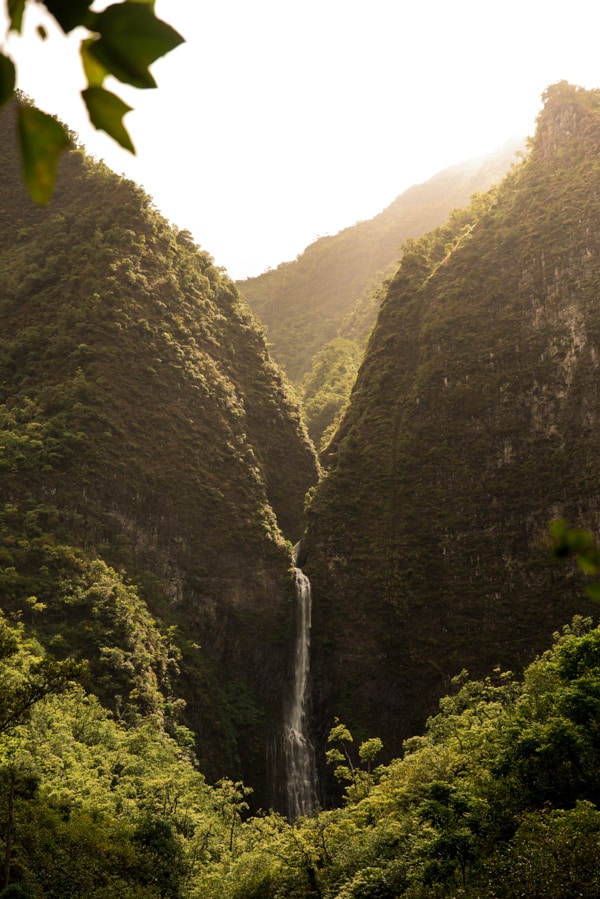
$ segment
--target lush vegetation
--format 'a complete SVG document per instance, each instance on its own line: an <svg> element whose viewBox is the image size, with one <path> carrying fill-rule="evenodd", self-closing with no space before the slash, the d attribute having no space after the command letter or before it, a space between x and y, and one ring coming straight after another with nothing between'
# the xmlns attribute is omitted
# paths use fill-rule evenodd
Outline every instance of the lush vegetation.
<svg viewBox="0 0 600 899"><path fill-rule="evenodd" d="M324 748L327 721L337 714L361 738L377 732L389 753L397 755L404 739L417 732L456 672L465 666L478 678L498 666L520 671L563 621L582 609L570 568L558 571L548 558L545 545L548 522L559 514L576 524L598 521L597 361L600 356L600 318L597 300L600 220L600 119L598 94L559 84L549 90L528 157L491 193L477 196L443 226L405 245L402 263L388 287L352 395L352 401L323 459L328 471L314 493L310 507L305 569L313 584L315 681L313 703L321 711L319 741Z"/></svg>
<svg viewBox="0 0 600 899"><path fill-rule="evenodd" d="M463 672L422 735L406 741L402 758L377 766L380 741L374 737L355 748L349 730L338 721L331 731L328 756L346 790L342 804L291 824L274 812L247 817L247 789L227 779L209 787L198 769L184 728L169 736L156 714L127 720L106 710L96 697L68 679L74 672L60 672L56 683L39 690L32 702L11 718L5 712L39 684L45 658L23 623L12 625L0 617L0 805L5 826L2 837L4 897L103 899L120 895L169 899L309 899L423 899L440 895L486 899L595 897L599 889L600 812L597 773L600 763L600 631L581 618L555 636L555 644L528 668L521 683L504 671L474 682Z"/></svg>
<svg viewBox="0 0 600 899"><path fill-rule="evenodd" d="M576 568L552 566L546 533L548 519L562 510L573 520L596 520L598 314L600 95L561 84L550 89L529 158L494 192L478 196L434 232L406 244L401 268L384 288L382 307L347 410L327 450L328 473L308 495L309 530L301 550L314 587L312 709L322 776L322 809L293 823L269 808L280 772L273 761L290 667L293 626L290 539L302 534L304 496L318 476L314 453L283 377L268 355L264 336L231 282L191 240L162 219L143 192L77 151L65 158L53 208L44 212L26 199L15 175L19 151L9 140L0 145L0 713L0 897L96 899L418 899L447 895L488 899L595 897L600 891L597 857L600 846L600 628L579 616L548 640L548 635L583 606ZM352 342L339 337L318 358L304 388L316 418L348 385L357 359ZM555 556L574 555L586 575L599 575L600 551L588 533L556 522L551 535Z"/></svg>
<svg viewBox="0 0 600 899"><path fill-rule="evenodd" d="M522 683L499 671L480 681L469 681L465 671L456 681L456 692L442 700L439 713L429 720L426 735L406 741L403 758L369 770L374 740L367 741L353 754L348 729L338 724L330 735L347 750L349 764L340 766L349 783L343 807L315 815L292 826L266 818L246 823L247 843L240 845L233 869L236 886L223 894L238 897L335 897L339 899L392 899L442 896L559 898L597 895L600 884L596 859L600 841L597 774L600 748L597 729L600 695L600 632L579 619L557 636L555 646L528 668Z"/></svg>
<svg viewBox="0 0 600 899"><path fill-rule="evenodd" d="M2 687L0 700L2 712L0 740L0 801L3 811L3 896L42 897L179 897L210 850L209 843L225 843L232 826L228 817L242 807L244 791L226 780L210 790L194 764L191 735L181 727L172 736L165 732L160 715L148 713L134 717L109 712L94 695L62 676L60 696L55 689L40 690L18 718L7 719L4 711L38 683L45 660L40 644L31 638L22 624L10 625L3 616L0 620Z"/></svg>
<svg viewBox="0 0 600 899"><path fill-rule="evenodd" d="M338 425L351 393L361 360L361 347L356 341L338 337L329 342L314 357L311 370L305 377L301 387L303 409L310 435L317 446L321 443L326 445Z"/></svg>
<svg viewBox="0 0 600 899"><path fill-rule="evenodd" d="M64 158L52 207L43 210L28 199L18 179L19 151L11 137L14 108L8 108L0 122L6 137L0 148L0 510L2 525L2 608L12 615L23 614L44 647L61 656L73 654L89 659L88 687L114 712L127 716L130 702L146 715L178 702L193 733L205 775L215 778L245 774L263 803L269 788L267 741L281 725L284 685L279 674L290 665L293 593L290 546L302 533L304 495L317 479L316 457L283 377L268 355L263 335L231 281L190 238L161 218L144 192L76 150Z"/></svg>
<svg viewBox="0 0 600 899"><path fill-rule="evenodd" d="M334 236L319 238L296 259L239 284L246 299L267 327L270 345L275 358L285 369L303 400L308 427L316 445L327 442L348 400L365 344L376 318L382 297L381 284L397 267L403 243L443 223L452 209L466 204L472 193L486 189L505 174L517 149L514 143L487 157L471 161L441 172L424 184L411 187L382 212L371 220L358 223Z"/></svg>

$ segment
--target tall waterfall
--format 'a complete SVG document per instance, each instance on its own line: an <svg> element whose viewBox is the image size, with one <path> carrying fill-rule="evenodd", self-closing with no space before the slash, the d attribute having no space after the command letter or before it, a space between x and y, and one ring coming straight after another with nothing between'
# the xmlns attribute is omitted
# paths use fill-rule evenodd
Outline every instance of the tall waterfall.
<svg viewBox="0 0 600 899"><path fill-rule="evenodd" d="M314 755L314 750L307 733L306 706L307 701L310 665L310 643L312 600L310 581L300 568L295 567L295 633L293 690L286 714L284 733L284 744L286 771L287 812L289 820L294 820L300 816L310 814L316 803L316 781ZM298 546L294 551L294 564L297 560Z"/></svg>

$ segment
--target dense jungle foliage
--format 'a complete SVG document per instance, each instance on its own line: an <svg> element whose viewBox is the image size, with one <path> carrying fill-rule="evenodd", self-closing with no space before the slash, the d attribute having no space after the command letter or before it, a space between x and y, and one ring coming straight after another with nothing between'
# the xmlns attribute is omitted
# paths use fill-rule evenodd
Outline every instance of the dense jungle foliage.
<svg viewBox="0 0 600 899"><path fill-rule="evenodd" d="M237 283L245 298L267 328L270 349L275 359L283 366L302 400L309 433L317 446L327 444L348 401L369 334L375 322L384 291L381 285L396 270L405 240L420 236L444 222L452 209L464 206L473 193L486 190L506 174L520 145L513 141L490 155L469 161L440 172L425 183L411 187L371 220L360 222L335 235L319 238L292 262L283 263L275 269Z"/></svg>
<svg viewBox="0 0 600 899"><path fill-rule="evenodd" d="M367 740L356 751L348 728L338 722L331 732L329 756L346 791L340 806L291 823L273 812L247 817L248 792L241 783L225 780L209 787L195 763L189 731L165 732L160 714L113 714L64 671L48 684L42 649L23 623L12 625L0 618L0 799L5 897L104 899L120 896L171 899L388 899L460 896L481 899L564 899L599 895L600 799L597 775L600 765L600 631L581 617L555 636L555 644L528 668L522 682L499 670L476 682L463 672L422 735L407 740L402 757L386 765L375 765L379 740Z"/></svg>

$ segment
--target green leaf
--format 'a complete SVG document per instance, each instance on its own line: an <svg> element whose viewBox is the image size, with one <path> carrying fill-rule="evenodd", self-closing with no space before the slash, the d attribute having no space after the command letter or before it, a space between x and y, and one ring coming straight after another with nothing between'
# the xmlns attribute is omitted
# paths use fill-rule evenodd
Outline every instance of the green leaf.
<svg viewBox="0 0 600 899"><path fill-rule="evenodd" d="M123 116L132 109L118 97L100 86L92 86L81 92L82 96L87 107L91 123L99 130L104 131L124 148L135 154L135 149L129 135L122 122Z"/></svg>
<svg viewBox="0 0 600 899"><path fill-rule="evenodd" d="M81 42L80 49L80 53L83 67L88 83L88 87L100 87L108 73L107 69L100 63L90 50L90 46L95 42L92 38Z"/></svg>
<svg viewBox="0 0 600 899"><path fill-rule="evenodd" d="M16 74L14 64L10 58L0 53L0 106L4 105L12 96L14 92L16 80Z"/></svg>
<svg viewBox="0 0 600 899"><path fill-rule="evenodd" d="M88 18L87 14L93 0L44 0L44 4L59 24L65 33L69 32L79 25L86 25Z"/></svg>
<svg viewBox="0 0 600 899"><path fill-rule="evenodd" d="M8 12L10 20L10 30L19 33L21 33L26 0L8 0Z"/></svg>
<svg viewBox="0 0 600 899"><path fill-rule="evenodd" d="M132 2L114 4L95 16L94 28L101 36L89 45L89 50L108 71L121 81L139 88L151 88L157 85L147 66L183 42L183 38L168 24L156 18L151 4L144 2Z"/></svg>
<svg viewBox="0 0 600 899"><path fill-rule="evenodd" d="M557 558L564 558L572 554L580 556L584 555L591 560L595 552L595 541L593 536L589 531L569 527L566 521L562 519L557 519L550 524L551 547L553 555Z"/></svg>
<svg viewBox="0 0 600 899"><path fill-rule="evenodd" d="M27 106L18 106L18 124L25 183L33 201L45 206L49 201L55 184L59 155L71 145L68 134L62 125L53 117L33 107Z"/></svg>

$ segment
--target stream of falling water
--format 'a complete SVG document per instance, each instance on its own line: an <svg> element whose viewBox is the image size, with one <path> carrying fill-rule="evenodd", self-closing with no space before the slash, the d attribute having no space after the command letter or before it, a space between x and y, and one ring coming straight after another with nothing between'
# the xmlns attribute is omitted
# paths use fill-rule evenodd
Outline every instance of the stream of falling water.
<svg viewBox="0 0 600 899"><path fill-rule="evenodd" d="M287 712L284 730L284 740L286 771L287 815L291 822L300 816L310 814L316 805L316 783L314 751L308 735L306 709L310 668L310 643L312 600L310 581L300 568L295 567L295 635L293 691ZM296 563L297 549L296 547L294 557Z"/></svg>

